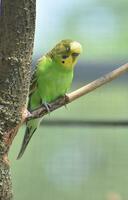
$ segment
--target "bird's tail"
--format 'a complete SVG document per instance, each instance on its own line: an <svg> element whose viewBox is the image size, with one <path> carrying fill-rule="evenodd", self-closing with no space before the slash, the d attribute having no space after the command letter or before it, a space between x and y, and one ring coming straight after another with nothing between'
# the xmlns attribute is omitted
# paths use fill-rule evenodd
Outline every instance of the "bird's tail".
<svg viewBox="0 0 128 200"><path fill-rule="evenodd" d="M38 120L36 119L32 120L31 119L28 123L27 121L25 135L24 136L20 151L17 157L17 159L20 159L24 153L27 146L30 140L37 128L38 124Z"/></svg>

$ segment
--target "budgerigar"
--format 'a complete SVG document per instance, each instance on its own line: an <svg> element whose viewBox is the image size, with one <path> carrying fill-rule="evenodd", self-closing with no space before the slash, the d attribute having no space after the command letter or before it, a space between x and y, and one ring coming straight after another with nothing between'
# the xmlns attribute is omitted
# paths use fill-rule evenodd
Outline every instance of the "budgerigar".
<svg viewBox="0 0 128 200"><path fill-rule="evenodd" d="M37 108L43 104L44 104L47 108L50 103L56 99L61 96L64 96L67 91L70 87L72 82L73 76L74 67L77 62L79 55L81 54L82 48L80 43L67 39L68 40L63 40L57 44L54 48L40 59L37 64L33 74L32 77L30 88L28 107L29 112L30 111L36 108ZM21 158L32 136L36 130L41 120L42 119L32 119L26 123L26 130L22 144L21 149L18 155L17 159Z"/></svg>

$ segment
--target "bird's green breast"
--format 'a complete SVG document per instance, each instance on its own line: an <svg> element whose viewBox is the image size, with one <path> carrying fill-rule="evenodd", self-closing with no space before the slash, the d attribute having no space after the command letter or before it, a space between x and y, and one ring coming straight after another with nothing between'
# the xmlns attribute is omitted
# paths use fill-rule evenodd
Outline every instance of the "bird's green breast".
<svg viewBox="0 0 128 200"><path fill-rule="evenodd" d="M60 96L63 96L67 91L69 89L72 82L73 74L73 70L66 70L61 67L63 66L59 66L56 62L47 62L41 66L41 63L38 69L38 89L43 102L50 102L54 100Z"/></svg>

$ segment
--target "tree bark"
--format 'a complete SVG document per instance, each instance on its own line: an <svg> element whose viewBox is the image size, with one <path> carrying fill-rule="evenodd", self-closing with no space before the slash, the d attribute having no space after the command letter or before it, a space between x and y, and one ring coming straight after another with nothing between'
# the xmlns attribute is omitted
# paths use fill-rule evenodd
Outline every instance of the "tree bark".
<svg viewBox="0 0 128 200"><path fill-rule="evenodd" d="M7 156L8 154L9 148L15 136L22 121L25 108L26 104L26 100L29 88L30 77L31 65L30 67L32 54L34 37L35 25L35 16L36 0L3 0L2 3L1 13L0 20L0 200L9 200L13 198L12 187L10 172L10 168Z"/></svg>

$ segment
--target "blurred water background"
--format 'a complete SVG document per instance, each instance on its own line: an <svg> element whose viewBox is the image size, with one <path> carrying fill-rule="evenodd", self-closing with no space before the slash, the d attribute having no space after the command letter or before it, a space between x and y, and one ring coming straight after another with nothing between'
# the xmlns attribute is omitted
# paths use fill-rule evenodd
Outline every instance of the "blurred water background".
<svg viewBox="0 0 128 200"><path fill-rule="evenodd" d="M33 137L24 156L21 160L16 161L16 157L20 147L24 132L24 127L22 127L13 144L10 154L12 169L14 191L16 200L36 200L79 200L128 200L128 178L127 174L128 168L128 127L124 126L100 126L80 125L79 122L90 120L128 120L128 110L127 106L128 96L128 75L126 74L121 77L89 94L68 106L68 109L62 108L52 113L44 119L38 131ZM123 64L127 62L128 48L127 42L128 40L128 0L72 0L68 1L64 0L49 0L45 1L41 0L37 0L37 15L35 41L33 63L43 54L53 47L56 43L62 39L69 38L79 41L83 47L83 53L75 70L75 75L72 90L80 87Z"/></svg>

